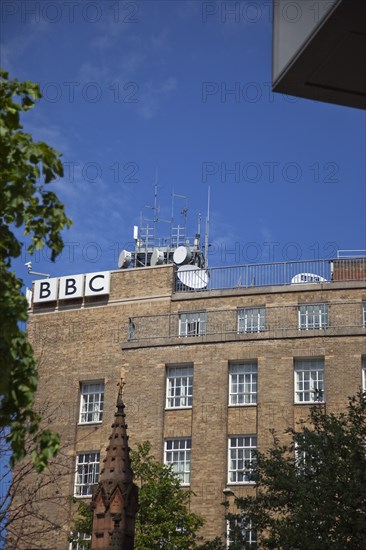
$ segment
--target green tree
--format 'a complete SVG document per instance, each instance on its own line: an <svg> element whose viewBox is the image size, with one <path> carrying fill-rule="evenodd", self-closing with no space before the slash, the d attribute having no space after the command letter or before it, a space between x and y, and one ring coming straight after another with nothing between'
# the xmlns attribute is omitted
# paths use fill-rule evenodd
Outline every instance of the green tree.
<svg viewBox="0 0 366 550"><path fill-rule="evenodd" d="M260 547L269 549L340 550L345 548L366 549L366 394L361 393L356 397L350 398L346 412L327 414L324 408L318 405L311 408L309 419L299 424L296 429L287 429L291 443L282 446L274 432L274 446L266 454L257 452L257 461L253 474L257 489L256 497L236 498L237 513L227 515L233 525L251 520L260 535Z"/></svg>
<svg viewBox="0 0 366 550"><path fill-rule="evenodd" d="M37 384L37 373L34 355L25 333L18 324L27 320L27 302L21 291L23 283L12 270L12 261L21 255L22 243L17 236L20 230L31 240L27 250L30 254L44 246L50 247L53 261L63 248L61 233L62 229L72 224L65 214L64 207L55 194L45 187L54 179L63 175L63 169L59 153L43 142L34 142L30 134L24 132L20 120L20 114L30 110L41 97L39 86L28 81L9 80L7 72L0 69L0 277L0 426L8 428L7 438L10 446L12 464L25 456L25 441L28 434L33 435L36 446L32 454L33 462L38 470L42 470L50 457L56 453L59 447L59 437L47 429L39 432L40 417L33 409Z"/></svg>
<svg viewBox="0 0 366 550"><path fill-rule="evenodd" d="M172 472L171 468L155 460L151 453L151 447L149 441L139 445L137 452L131 451L132 466L136 483L140 486L139 495L139 510L136 528L135 545L136 550L158 549L167 550L190 550L197 547L197 531L203 524L203 520L195 514L189 511L191 491L182 489L179 478Z"/></svg>
<svg viewBox="0 0 366 550"><path fill-rule="evenodd" d="M143 442L136 451L131 451L131 460L135 481L139 486L139 508L136 521L135 540L135 550L195 550L199 548L203 550L225 550L222 544L218 539L204 543L202 547L199 544L201 540L197 532L204 522L201 517L189 511L190 500L192 492L181 487L179 478L172 471L170 467L155 460L151 453L151 446L149 442ZM86 548L90 548L90 541L79 541L77 537L78 533L90 534L92 530L92 514L88 505L82 502L78 506L78 517L75 521L73 530L75 534L72 540L82 545Z"/></svg>
<svg viewBox="0 0 366 550"><path fill-rule="evenodd" d="M91 542L90 538L85 540L84 536L91 536L92 532L93 517L93 513L90 507L90 504L83 501L79 501L77 509L77 517L73 523L73 529L68 541L74 543L75 547L78 545L80 549L87 550L91 549ZM70 497L72 502L76 504L77 499L74 497Z"/></svg>

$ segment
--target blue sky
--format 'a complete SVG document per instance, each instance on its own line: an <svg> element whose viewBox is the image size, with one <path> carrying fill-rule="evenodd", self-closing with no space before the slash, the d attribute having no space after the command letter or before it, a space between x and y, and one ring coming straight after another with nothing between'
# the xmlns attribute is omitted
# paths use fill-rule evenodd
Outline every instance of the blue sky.
<svg viewBox="0 0 366 550"><path fill-rule="evenodd" d="M198 213L206 216L207 190L211 188L210 242L210 266L332 257L338 249L365 249L365 115L364 111L271 93L272 29L269 2L217 2L153 0L119 2L115 0L70 2L22 0L2 3L1 65L15 78L39 82L45 98L23 119L25 129L63 153L65 178L53 184L75 224L64 234L65 250L53 265L44 250L33 259L33 269L53 276L116 269L118 252L132 242L132 226L139 223L140 212L152 216L143 206L152 203L155 174L158 169L160 218L170 218L172 191L188 197L188 223L192 236L196 231ZM19 276L30 282L23 263L30 258L24 254L15 265ZM176 200L175 219L180 222L180 202ZM228 8L239 4L238 14L230 16ZM159 235L168 234L168 226L161 223Z"/></svg>

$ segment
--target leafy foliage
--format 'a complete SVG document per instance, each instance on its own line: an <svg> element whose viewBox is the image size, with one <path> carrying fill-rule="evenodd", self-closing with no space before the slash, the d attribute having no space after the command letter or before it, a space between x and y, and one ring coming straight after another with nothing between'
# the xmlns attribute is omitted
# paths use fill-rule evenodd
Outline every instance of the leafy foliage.
<svg viewBox="0 0 366 550"><path fill-rule="evenodd" d="M132 465L136 482L140 486L139 495L139 502L140 508L136 527L135 546L136 550L143 550L160 548L164 550L189 550L195 548L197 539L196 532L203 524L203 520L194 513L189 512L189 507L191 492L181 488L179 479L168 466L156 461L150 453L151 447L149 441L139 445L137 452L131 452Z"/></svg>
<svg viewBox="0 0 366 550"><path fill-rule="evenodd" d="M322 406L313 406L308 421L300 423L298 430L287 429L292 441L287 445L280 445L278 437L274 433L274 447L266 454L257 452L257 463L252 477L257 485L257 496L235 499L239 512L231 515L231 519L250 518L261 535L260 548L291 550L296 549L336 549L351 548L355 550L365 548L366 530L366 394L359 393L357 397L350 398L347 412L327 414Z"/></svg>
<svg viewBox="0 0 366 550"><path fill-rule="evenodd" d="M200 550L228 550L228 548L226 544L222 542L222 539L218 537L214 539L206 542L198 547L199 549Z"/></svg>
<svg viewBox="0 0 366 550"><path fill-rule="evenodd" d="M87 550L91 549L91 539L87 540L79 537L85 535L91 535L92 531L93 517L93 513L89 504L83 501L79 500L77 510L78 515L73 524L73 530L69 538L69 542L72 542L80 548ZM76 503L77 501L76 497L71 497L72 502Z"/></svg>
<svg viewBox="0 0 366 550"><path fill-rule="evenodd" d="M37 445L32 455L32 459L38 470L43 470L47 462L59 449L59 438L49 430L38 431L40 417L33 410L37 380L36 366L32 349L27 340L25 332L20 329L19 323L27 321L27 302L21 291L23 283L12 270L12 260L20 256L22 244L15 234L17 228L22 228L24 234L30 237L29 254L46 245L51 251L53 261L64 247L60 230L71 225L71 221L66 217L63 206L55 194L44 187L55 178L64 174L59 153L43 142L33 142L31 135L24 132L20 120L20 114L31 109L41 94L37 84L8 79L8 73L0 69L0 202L1 206L0 229L0 386L0 425L9 427L8 439L12 450L11 462L20 461L25 455L25 441L27 434L32 434Z"/></svg>

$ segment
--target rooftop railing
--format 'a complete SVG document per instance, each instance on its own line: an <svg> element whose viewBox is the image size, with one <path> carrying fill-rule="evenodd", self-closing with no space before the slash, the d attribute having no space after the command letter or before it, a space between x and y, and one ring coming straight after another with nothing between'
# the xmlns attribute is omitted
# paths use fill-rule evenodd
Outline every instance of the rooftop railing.
<svg viewBox="0 0 366 550"><path fill-rule="evenodd" d="M366 257L360 257L312 260L250 264L240 266L218 267L212 267L205 270L201 269L193 269L189 266L190 270L184 273L184 267L177 271L176 292L191 292L228 289L262 287L309 283L322 283L334 281L352 281L357 280L366 281Z"/></svg>
<svg viewBox="0 0 366 550"><path fill-rule="evenodd" d="M223 337L227 339L254 339L316 336L335 335L343 333L356 332L366 333L366 302L334 302L325 304L305 304L285 306L275 306L243 307L219 310L192 311L181 314L177 313L131 317L129 321L128 334L128 341L138 343L145 341L154 340L158 342L172 338L174 343L192 343L212 337Z"/></svg>

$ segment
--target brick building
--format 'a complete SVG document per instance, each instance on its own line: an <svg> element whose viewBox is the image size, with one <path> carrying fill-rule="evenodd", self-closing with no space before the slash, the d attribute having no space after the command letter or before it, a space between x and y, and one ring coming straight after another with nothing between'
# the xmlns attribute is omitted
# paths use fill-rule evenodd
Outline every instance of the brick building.
<svg viewBox="0 0 366 550"><path fill-rule="evenodd" d="M324 402L328 411L339 411L366 381L366 294L365 285L366 259L301 262L207 269L205 287L198 290L179 282L174 263L78 276L68 283L67 278L36 283L30 310L29 337L39 360L39 402L53 404L51 427L62 435L63 453L70 469L59 485L59 496L65 504L62 508L47 504L46 514L57 514L58 540L44 538L44 549L68 550L67 539L75 507L66 497L90 499L93 485L98 480L99 464L104 458L115 410L116 387L122 375L125 381L124 397L131 447L145 440L151 441L155 457L173 465L184 484L195 492L190 508L207 520L201 534L208 539L223 535L226 529L222 502L256 490L248 480L247 469L253 448L264 450L272 444L271 427L281 436L285 428L306 417L312 402ZM73 298L67 295L67 289L72 289Z"/></svg>

